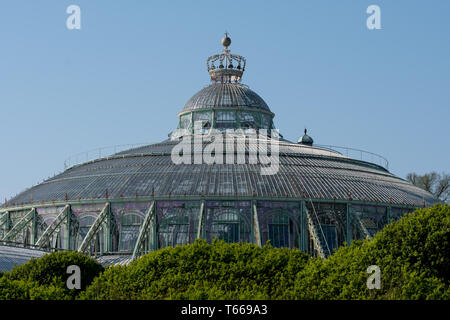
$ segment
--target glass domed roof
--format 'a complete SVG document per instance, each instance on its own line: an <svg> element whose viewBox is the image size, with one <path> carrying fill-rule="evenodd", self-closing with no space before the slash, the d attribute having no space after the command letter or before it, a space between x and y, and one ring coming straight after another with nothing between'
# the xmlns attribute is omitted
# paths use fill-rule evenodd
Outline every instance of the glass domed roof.
<svg viewBox="0 0 450 320"><path fill-rule="evenodd" d="M213 109L218 108L222 109L227 108L232 108L253 109L256 111L262 111L260 110L271 112L265 101L256 93L244 85L237 83L213 83L198 92L188 100L181 112L182 113L204 109Z"/></svg>

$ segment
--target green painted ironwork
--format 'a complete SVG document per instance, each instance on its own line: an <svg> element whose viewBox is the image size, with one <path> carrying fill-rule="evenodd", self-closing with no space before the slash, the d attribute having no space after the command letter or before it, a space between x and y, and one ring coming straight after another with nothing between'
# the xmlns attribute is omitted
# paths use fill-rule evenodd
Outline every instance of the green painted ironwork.
<svg viewBox="0 0 450 320"><path fill-rule="evenodd" d="M310 236L317 254L320 258L325 259L325 255L324 250L321 244L321 242L319 238L318 233L314 224L311 216L308 209L305 206L305 213L307 218L308 224L308 228Z"/></svg>
<svg viewBox="0 0 450 320"><path fill-rule="evenodd" d="M15 237L29 222L31 222L36 212L36 210L34 207L20 219L18 223L13 226L11 230L3 237L2 241L8 241Z"/></svg>
<svg viewBox="0 0 450 320"><path fill-rule="evenodd" d="M205 207L205 202L204 199L201 203L199 213L199 219L197 233L197 239L201 239L203 236L204 215Z"/></svg>
<svg viewBox="0 0 450 320"><path fill-rule="evenodd" d="M205 200L239 201L250 201L254 200L269 201L300 202L305 200L314 202L315 203L328 203L332 202L345 204L350 203L350 201L345 199L308 198L292 197L282 197L252 196L228 196L222 195L218 196L198 195L181 195L161 196L138 196L135 195L117 198L106 198L70 200L52 201L40 203L39 208L63 206L67 204L79 205L82 204L96 204L105 203L105 201L116 204L121 204L131 202L150 202L154 200L182 200L186 201ZM410 209L423 208L420 206L409 204L394 204L382 202L355 200L350 200L353 205L371 205L382 206L401 209ZM25 204L21 205L12 206L0 209L0 213L3 213L7 211L21 211L30 209L36 205Z"/></svg>
<svg viewBox="0 0 450 320"><path fill-rule="evenodd" d="M66 205L53 221L46 229L39 239L37 240L36 245L39 248L46 248L49 240L53 235L55 231L59 228L60 225L69 214L70 212L70 205Z"/></svg>
<svg viewBox="0 0 450 320"><path fill-rule="evenodd" d="M253 216L252 214L253 220L253 228L254 244L255 244L260 247L262 246L261 236L259 223L258 214L257 208L256 201L252 201L252 206Z"/></svg>
<svg viewBox="0 0 450 320"><path fill-rule="evenodd" d="M11 223L10 213L9 211L5 211L0 218L1 218L0 223L1 221L0 228L1 233L1 237L2 239L4 235L8 233L8 232L11 228L12 222Z"/></svg>
<svg viewBox="0 0 450 320"><path fill-rule="evenodd" d="M306 210L306 206L305 201L301 201L300 210L300 226L299 245L299 249L305 252L309 251L308 250L308 236L307 238L308 231L308 227L305 210Z"/></svg>
<svg viewBox="0 0 450 320"><path fill-rule="evenodd" d="M132 257L132 261L138 258L139 257L144 246L145 240L146 240L148 236L148 232L149 228L151 225L156 223L155 206L155 201L153 201L148 209L140 228L139 233L133 252Z"/></svg>
<svg viewBox="0 0 450 320"><path fill-rule="evenodd" d="M91 241L96 237L99 230L103 222L109 213L110 208L110 204L108 201L90 228L88 232L82 242L77 251L81 253L86 253L88 252Z"/></svg>
<svg viewBox="0 0 450 320"><path fill-rule="evenodd" d="M39 219L40 221L40 217L38 214L36 210L34 210L31 221L31 235L30 239L31 245L34 245L37 239L38 225Z"/></svg>
<svg viewBox="0 0 450 320"><path fill-rule="evenodd" d="M8 217L7 219L8 213L8 211L6 211L0 215L0 228L3 227L4 224L6 224Z"/></svg>
<svg viewBox="0 0 450 320"><path fill-rule="evenodd" d="M350 245L352 241L352 237L351 220L351 208L350 204L347 203L346 206L346 239L347 245Z"/></svg>
<svg viewBox="0 0 450 320"><path fill-rule="evenodd" d="M139 203L156 203L160 200L167 201L188 201L195 204L199 211L200 220L195 225L195 235L199 238L205 238L206 200L213 200L222 202L235 201L250 201L251 219L251 228L250 241L260 246L261 236L258 224L258 210L254 207L258 200L269 201L280 201L290 203L299 203L301 213L299 217L300 223L300 234L296 242L301 250L308 252L310 249L308 239L311 238L316 252L318 245L314 243L314 237L318 239L318 244L322 247L323 255L327 256L326 243L327 239L320 229L321 225L312 212L306 212L306 201L311 202L313 207L325 203L346 204L347 208L345 213L347 217L344 227L344 239L350 244L353 237L352 225L361 230L361 234L366 235L370 234L362 221L360 222L355 218L353 205L380 205L386 207L388 223L394 221L391 217L391 210L402 208L409 212L416 207L409 205L396 205L354 200L305 199L305 198L241 196L187 196L160 196L145 196L123 197L119 199L97 199L64 201L40 204L39 208L46 208L76 205L97 205L106 201L110 204L122 204L130 202ZM16 223L13 234L8 216L12 212L22 213L35 207L26 205L0 209L0 226L1 232L0 239L4 238L5 234L13 235L29 227L31 221L31 240L24 239L24 245L33 245L35 241L38 230L41 226L40 217L36 210L20 223ZM82 242L84 252L88 250L89 245L102 230L103 239L98 252L102 254L113 252L114 224L115 220L112 216L112 212L109 206L106 211L98 216ZM76 228L77 221L71 210L63 209L54 221L44 231L40 238L36 241L36 246L41 248L50 246L48 240L57 230L59 238L60 224L64 223L65 227L63 248L67 250L78 249L71 247L74 243L72 228ZM143 240L145 248L140 251L158 250L158 237L156 219L150 221L148 236ZM308 214L313 227L311 228L308 219Z"/></svg>
<svg viewBox="0 0 450 320"><path fill-rule="evenodd" d="M387 209L387 222L389 225L391 218L391 206L388 206Z"/></svg>
<svg viewBox="0 0 450 320"><path fill-rule="evenodd" d="M354 216L357 223L357 225L362 233L365 237L366 239L370 239L371 237L369 232L364 224L360 218L357 212L354 212Z"/></svg>

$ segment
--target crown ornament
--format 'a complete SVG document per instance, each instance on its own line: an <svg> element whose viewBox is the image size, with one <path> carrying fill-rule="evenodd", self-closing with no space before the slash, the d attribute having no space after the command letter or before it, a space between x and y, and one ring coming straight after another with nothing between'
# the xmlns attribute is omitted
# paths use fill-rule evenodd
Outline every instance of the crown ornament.
<svg viewBox="0 0 450 320"><path fill-rule="evenodd" d="M240 81L245 70L246 63L246 59L239 55L231 54L228 48L231 43L231 39L226 32L225 35L222 39L222 44L224 48L222 53L211 56L207 60L207 68L210 75L212 81L216 82L229 83L236 83Z"/></svg>

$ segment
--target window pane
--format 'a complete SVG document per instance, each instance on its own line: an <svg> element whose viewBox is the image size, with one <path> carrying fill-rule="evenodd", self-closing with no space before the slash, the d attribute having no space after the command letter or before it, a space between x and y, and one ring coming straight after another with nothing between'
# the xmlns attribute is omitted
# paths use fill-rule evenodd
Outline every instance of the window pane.
<svg viewBox="0 0 450 320"><path fill-rule="evenodd" d="M219 129L233 129L235 126L236 121L235 112L229 111L217 111L215 114L215 127Z"/></svg>
<svg viewBox="0 0 450 320"><path fill-rule="evenodd" d="M337 244L338 244L337 240L337 236L336 227L333 225L323 225L322 223L321 228L323 230L323 234L319 231L320 236L325 246L324 249L327 250L327 244L330 251L333 252L333 249L337 248ZM325 243L324 239L325 241L326 239L326 245Z"/></svg>
<svg viewBox="0 0 450 320"><path fill-rule="evenodd" d="M188 114L181 116L180 121L180 128L183 129L187 129L191 127L191 114Z"/></svg>
<svg viewBox="0 0 450 320"><path fill-rule="evenodd" d="M189 221L189 217L185 215L183 216L176 216L165 218L161 223L159 227L159 238L160 242L159 247L162 248L170 246L174 246L178 245L189 244L189 232L190 228Z"/></svg>
<svg viewBox="0 0 450 320"><path fill-rule="evenodd" d="M195 128L200 125L200 132L207 132L211 127L212 112L197 112L193 114L194 128Z"/></svg>
<svg viewBox="0 0 450 320"><path fill-rule="evenodd" d="M269 238L270 242L273 247L289 247L289 228L288 224L269 224Z"/></svg>

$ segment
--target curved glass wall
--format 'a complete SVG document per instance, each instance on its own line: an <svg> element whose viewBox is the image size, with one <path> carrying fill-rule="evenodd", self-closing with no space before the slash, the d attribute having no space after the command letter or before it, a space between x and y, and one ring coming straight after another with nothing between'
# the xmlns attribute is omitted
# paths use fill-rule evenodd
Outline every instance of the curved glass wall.
<svg viewBox="0 0 450 320"><path fill-rule="evenodd" d="M207 132L212 128L222 131L229 129L264 129L269 130L273 128L272 116L261 112L242 111L234 110L219 110L221 109L213 111L200 111L184 114L179 117L179 124L177 130L173 134L176 136L196 132Z"/></svg>
<svg viewBox="0 0 450 320"><path fill-rule="evenodd" d="M143 252L192 243L198 238L204 239L210 244L215 238L230 243L251 243L264 245L268 242L274 247L298 248L313 255L317 253L315 238L320 244L326 256L346 242L371 237L388 223L398 220L402 215L412 211L413 207L404 208L351 202L341 203L325 201L240 200L155 200L154 211L150 212L150 201L118 202L111 205L110 217L103 221L92 239L88 251L92 254L116 253L133 254L145 218L152 214L150 226L144 231ZM81 203L71 206L70 213L56 229L45 245L55 249L77 250L96 221L105 203L85 204ZM36 208L37 216L34 228L32 224L26 225L7 241L16 243L20 242L24 246L33 246L38 238L55 220L57 215L63 211L61 207ZM30 209L9 212L0 229L4 235L16 225ZM6 218L12 220L7 223Z"/></svg>

